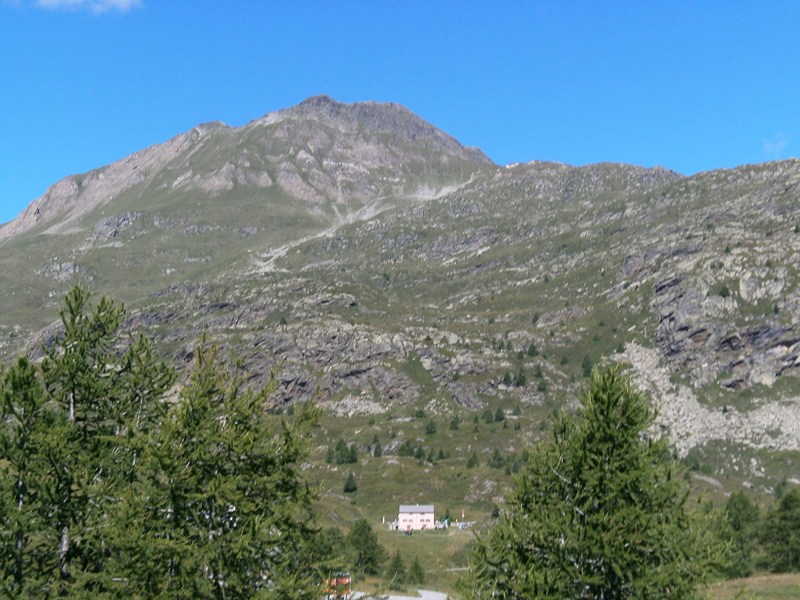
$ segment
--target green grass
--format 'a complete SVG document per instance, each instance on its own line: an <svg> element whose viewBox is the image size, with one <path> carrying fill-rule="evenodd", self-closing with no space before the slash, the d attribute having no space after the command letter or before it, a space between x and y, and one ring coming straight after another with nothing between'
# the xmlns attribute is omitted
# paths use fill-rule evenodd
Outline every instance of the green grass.
<svg viewBox="0 0 800 600"><path fill-rule="evenodd" d="M759 575L747 578L720 582L709 586L706 593L707 600L727 600L731 599L754 600L787 600L800 598L800 574L771 574L769 575Z"/></svg>

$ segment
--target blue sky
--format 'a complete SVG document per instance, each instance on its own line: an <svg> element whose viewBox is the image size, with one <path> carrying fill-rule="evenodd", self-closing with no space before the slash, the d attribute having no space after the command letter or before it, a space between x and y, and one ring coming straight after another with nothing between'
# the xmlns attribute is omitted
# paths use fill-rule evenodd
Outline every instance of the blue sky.
<svg viewBox="0 0 800 600"><path fill-rule="evenodd" d="M488 1L346 0L289 1L245 0L0 0L0 223L11 219L61 177L99 167L212 119L238 125L323 92L341 101L373 100L399 102L468 145L478 146L499 164L545 159L577 164L607 161L663 166L686 173L796 156L800 139L800 2L778 2Z"/></svg>

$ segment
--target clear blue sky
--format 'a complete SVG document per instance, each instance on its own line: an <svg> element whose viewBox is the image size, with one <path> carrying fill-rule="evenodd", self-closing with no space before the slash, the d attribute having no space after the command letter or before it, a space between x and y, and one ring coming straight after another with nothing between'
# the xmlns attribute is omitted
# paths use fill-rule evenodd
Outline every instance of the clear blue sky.
<svg viewBox="0 0 800 600"><path fill-rule="evenodd" d="M800 143L800 2L673 1L669 2L573 1L288 0L0 0L0 222L8 221L61 177L99 167L212 119L237 125L324 92L341 101L375 100L399 102L468 145L478 146L498 163L552 160L575 164L610 161L663 166L685 173L795 156Z"/></svg>

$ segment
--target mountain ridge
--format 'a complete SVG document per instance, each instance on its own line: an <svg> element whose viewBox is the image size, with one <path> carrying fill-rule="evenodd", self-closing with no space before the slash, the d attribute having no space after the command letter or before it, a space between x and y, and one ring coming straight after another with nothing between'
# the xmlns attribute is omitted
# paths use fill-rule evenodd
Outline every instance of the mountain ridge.
<svg viewBox="0 0 800 600"><path fill-rule="evenodd" d="M9 237L65 216L49 233L58 233L65 225L129 188L140 184L146 177L134 171L146 171L171 162L176 156L192 150L193 146L208 136L221 131L242 138L255 128L279 124L287 121L305 119L337 125L361 126L376 134L394 135L410 142L421 140L439 142L431 145L436 149L440 148L445 154L485 164L494 164L480 150L463 146L450 136L427 123L399 104L370 102L343 104L323 95L309 98L294 107L271 112L240 127L229 126L217 120L198 125L161 143L155 144L108 165L91 170L85 173L66 176L48 188L42 196L34 200L13 220L0 226L0 242ZM87 198L84 206L76 206L75 201L80 193ZM271 185L265 179L257 183ZM109 177L114 183L104 182Z"/></svg>
<svg viewBox="0 0 800 600"><path fill-rule="evenodd" d="M280 364L278 402L290 403L310 397L316 389L332 414L391 411L421 405L432 414L518 406L544 422L551 409L572 402L581 385L583 366L609 358L625 362L662 409L662 425L682 456L693 456L723 442L735 446L719 463L730 473L758 473L772 450L792 451L800 396L800 275L800 161L792 160L682 175L664 168L608 163L578 166L542 161L499 166L398 105L378 103L342 104L322 95L234 128L212 121L95 171L63 179L0 232L0 352L6 358L51 336L60 296L77 281L126 302L132 324L144 325L178 363L191 356L201 330L239 352L255 383L269 378L268 364ZM760 468L742 466L753 457Z"/></svg>

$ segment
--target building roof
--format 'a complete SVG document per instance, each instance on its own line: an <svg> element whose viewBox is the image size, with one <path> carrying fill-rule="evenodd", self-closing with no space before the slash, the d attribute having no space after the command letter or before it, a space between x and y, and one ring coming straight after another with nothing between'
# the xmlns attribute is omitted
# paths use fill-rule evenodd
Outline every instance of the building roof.
<svg viewBox="0 0 800 600"><path fill-rule="evenodd" d="M418 504L414 505L399 505L399 513L434 513L434 505L423 505Z"/></svg>

